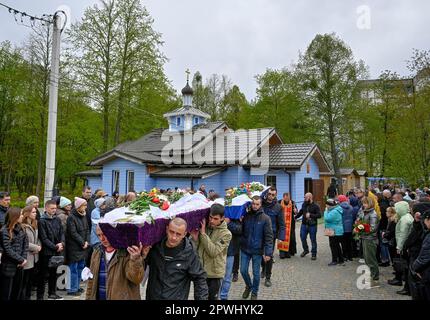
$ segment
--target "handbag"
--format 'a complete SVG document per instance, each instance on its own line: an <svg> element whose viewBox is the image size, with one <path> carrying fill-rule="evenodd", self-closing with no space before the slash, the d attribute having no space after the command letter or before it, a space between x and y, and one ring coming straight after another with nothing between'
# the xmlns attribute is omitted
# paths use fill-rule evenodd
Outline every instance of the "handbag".
<svg viewBox="0 0 430 320"><path fill-rule="evenodd" d="M403 273L405 269L408 269L408 265L407 260L401 257L397 258L394 258L393 261L393 266L394 270L398 273Z"/></svg>
<svg viewBox="0 0 430 320"><path fill-rule="evenodd" d="M6 277L10 277L10 278L14 277L17 271L17 265L12 263L2 263L0 268L1 270L1 274Z"/></svg>
<svg viewBox="0 0 430 320"><path fill-rule="evenodd" d="M53 256L49 259L48 266L50 268L56 268L64 264L64 256L60 255L58 256Z"/></svg>
<svg viewBox="0 0 430 320"><path fill-rule="evenodd" d="M326 228L324 230L324 235L327 236L331 237L335 235L334 229Z"/></svg>

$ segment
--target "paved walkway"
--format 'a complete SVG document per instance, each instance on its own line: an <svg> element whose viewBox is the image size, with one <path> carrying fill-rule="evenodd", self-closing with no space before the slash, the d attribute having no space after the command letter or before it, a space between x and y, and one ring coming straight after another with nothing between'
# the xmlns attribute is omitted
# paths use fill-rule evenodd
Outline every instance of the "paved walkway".
<svg viewBox="0 0 430 320"><path fill-rule="evenodd" d="M298 255L302 252L300 239L298 239L300 224L297 224L296 234L298 242L298 250L299 254L289 259L280 260L277 252L275 255L275 262L273 269L272 282L273 286L269 288L264 286L264 279L260 284L259 299L266 300L383 300L410 300L410 297L396 294L401 288L388 285L387 280L393 278L392 267L380 268L380 287L371 289L357 289L357 280L361 275L356 271L361 265L356 258L354 262L349 262L344 266L336 266L328 267L327 265L331 260L331 255L329 247L328 238L323 235L323 225L320 224L317 236L318 246L318 257L316 261L312 261L310 254L303 258ZM242 293L245 287L243 279L239 275L239 281L232 284L229 299L241 300ZM72 297L64 296L68 300L84 299L85 295L83 294L79 297ZM142 286L142 298L145 298L145 288ZM189 299L193 299L193 295L191 291ZM64 295L60 291L59 294Z"/></svg>
<svg viewBox="0 0 430 320"><path fill-rule="evenodd" d="M324 226L320 223L317 235L318 251L317 260L312 262L310 254L303 258L299 257L302 251L301 242L299 236L300 224L298 224L296 230L298 254L289 259L279 259L278 254L275 254L275 262L272 277L272 287L268 288L264 286L264 279L260 284L259 299L282 300L319 300L323 299L334 300L410 300L410 297L398 295L396 291L401 289L401 287L394 287L387 284L387 280L393 278L393 271L392 267L380 268L380 287L371 289L357 289L357 281L362 273L357 273L357 270L361 265L356 258L353 262L348 262L343 266L330 266L326 265L331 261L331 254L329 246L328 237L323 235ZM243 281L240 276L239 282L233 284L230 297L232 299L240 299L245 286ZM308 243L310 246L310 239Z"/></svg>

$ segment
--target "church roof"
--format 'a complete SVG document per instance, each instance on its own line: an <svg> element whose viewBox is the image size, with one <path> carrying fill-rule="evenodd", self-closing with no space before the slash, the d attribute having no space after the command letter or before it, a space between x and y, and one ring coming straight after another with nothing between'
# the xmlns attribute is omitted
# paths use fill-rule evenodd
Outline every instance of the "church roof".
<svg viewBox="0 0 430 320"><path fill-rule="evenodd" d="M102 169L95 169L93 170L88 170L79 172L75 174L76 176L89 177L97 177L102 176Z"/></svg>
<svg viewBox="0 0 430 320"><path fill-rule="evenodd" d="M340 168L339 170L341 175L344 176L352 175L359 176L367 176L367 171L363 170L357 170L353 168ZM328 171L319 173L322 175L329 176L334 176L334 171L332 170Z"/></svg>
<svg viewBox="0 0 430 320"><path fill-rule="evenodd" d="M299 169L310 157L314 157L321 171L329 170L329 166L326 160L321 152L318 147L316 143L305 143L301 144L283 144L271 145L269 151L269 158L268 162L271 168L276 168ZM262 159L262 161L267 161L267 157L266 159Z"/></svg>
<svg viewBox="0 0 430 320"><path fill-rule="evenodd" d="M299 169L310 157L314 158L322 172L330 170L327 162L315 143L295 144L284 144L274 128L265 128L231 131L223 121L200 124L193 127L192 134L201 129L206 129L201 140L195 141L186 148L179 144L177 150L170 145L165 148L173 139L178 138L184 139L184 132L180 131L174 132L162 128L153 130L146 135L134 141L128 141L119 145L89 162L89 166L100 166L116 158L121 158L141 164L165 165L161 156L168 156L163 149L169 149L174 155L179 157L180 163L170 165L177 167L193 166L193 170L202 166L213 168L239 164L246 166L251 166L257 162L252 161L257 157L262 146L270 144L269 153L260 152L261 161L268 163L270 168ZM180 172L172 171L153 173L156 175L185 174L189 171L184 170ZM221 143L214 137L222 137ZM201 160L196 160L196 156L200 156Z"/></svg>
<svg viewBox="0 0 430 320"><path fill-rule="evenodd" d="M159 128L153 130L146 135L134 141L127 141L102 154L89 162L89 166L96 166L101 165L115 158L120 157L137 163L152 162L161 162L161 153L163 149L170 141L170 137L181 136L185 133L180 131L172 132L165 128ZM206 129L213 133L218 129L226 127L225 123L221 121L210 122L193 126L192 133L199 129ZM197 142L192 146L194 147L201 142Z"/></svg>
<svg viewBox="0 0 430 320"><path fill-rule="evenodd" d="M163 115L165 118L167 117L184 115L185 114L189 114L206 118L210 118L210 115L196 108L187 106L183 106L183 107L178 108Z"/></svg>
<svg viewBox="0 0 430 320"><path fill-rule="evenodd" d="M182 168L167 168L154 172L149 175L152 177L158 177L181 178L198 178L205 179L213 175L215 175L224 170L225 170L225 167L205 167L201 168L191 167L184 167Z"/></svg>

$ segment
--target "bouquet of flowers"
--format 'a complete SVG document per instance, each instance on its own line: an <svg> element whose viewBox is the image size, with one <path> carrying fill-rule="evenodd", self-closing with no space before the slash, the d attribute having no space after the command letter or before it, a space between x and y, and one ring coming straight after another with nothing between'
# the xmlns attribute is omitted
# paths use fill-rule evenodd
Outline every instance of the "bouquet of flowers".
<svg viewBox="0 0 430 320"><path fill-rule="evenodd" d="M170 203L174 203L176 202L185 196L187 193L186 191L181 189L178 189L168 194L168 199Z"/></svg>
<svg viewBox="0 0 430 320"><path fill-rule="evenodd" d="M159 189L153 188L149 193L145 192L140 193L136 200L132 201L128 206L128 208L134 211L136 215L141 215L146 211L150 210L150 205L156 207L160 208L162 210L166 210L170 207L170 203L168 197L160 193Z"/></svg>
<svg viewBox="0 0 430 320"><path fill-rule="evenodd" d="M246 208L250 205L252 196L257 195L262 195L269 188L258 182L249 182L247 183L243 183L238 187L231 188L227 190L224 200L225 208L225 216L232 219L238 219L246 213Z"/></svg>
<svg viewBox="0 0 430 320"><path fill-rule="evenodd" d="M353 225L353 231L355 239L359 239L361 235L362 236L367 235L371 233L371 228L370 224L362 220L359 221Z"/></svg>
<svg viewBox="0 0 430 320"><path fill-rule="evenodd" d="M180 199L172 203L170 203L168 194L161 194L158 189L153 189L149 192L144 192L140 193L137 199L131 202L128 207L119 207L109 212L99 221L99 225L111 244L116 248L123 248L141 243L144 245L152 245L162 239L165 234L166 227L170 220L176 217L184 218L187 222L187 232L199 228L202 221L208 217L212 203L201 194L189 194L180 191L170 199Z"/></svg>
<svg viewBox="0 0 430 320"><path fill-rule="evenodd" d="M262 184L258 182L254 182L248 183L250 182L246 183L243 183L238 187L231 188L227 190L225 198L225 205L228 206L232 205L233 198L237 197L241 195L246 195L250 198L255 192L260 193L264 191L266 187Z"/></svg>

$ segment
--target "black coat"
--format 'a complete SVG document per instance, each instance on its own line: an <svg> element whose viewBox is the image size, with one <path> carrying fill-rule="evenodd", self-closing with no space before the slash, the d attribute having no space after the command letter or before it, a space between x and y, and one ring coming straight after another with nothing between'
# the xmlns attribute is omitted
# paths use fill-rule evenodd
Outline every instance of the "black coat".
<svg viewBox="0 0 430 320"><path fill-rule="evenodd" d="M62 226L61 220L57 216L50 217L45 212L41 217L41 218L38 224L39 238L41 240L42 246L41 255L49 257L56 255L62 255L63 252L59 253L58 254L56 244L60 243L65 244L65 237Z"/></svg>
<svg viewBox="0 0 430 320"><path fill-rule="evenodd" d="M273 202L269 203L267 201L263 201L263 205L262 206L265 214L268 215L271 220L272 224L272 230L274 237L280 240L285 240L285 223L284 214L281 206L275 199Z"/></svg>
<svg viewBox="0 0 430 320"><path fill-rule="evenodd" d="M6 213L8 209L9 208L4 207L0 205L0 229L2 228L5 223Z"/></svg>
<svg viewBox="0 0 430 320"><path fill-rule="evenodd" d="M424 232L422 223L419 221L414 221L412 225L412 227L411 231L409 235L405 241L403 247L403 249L408 251L410 257L410 261L414 261L418 256L420 252L422 246L423 238L423 232Z"/></svg>
<svg viewBox="0 0 430 320"><path fill-rule="evenodd" d="M429 282L430 284L430 231L427 231L424 239L422 245L419 255L412 265L412 270L417 273L421 274L423 282L428 284Z"/></svg>
<svg viewBox="0 0 430 320"><path fill-rule="evenodd" d="M384 233L383 239L385 239L388 243L390 247L396 247L396 241L395 234L396 224L394 221L390 221Z"/></svg>
<svg viewBox="0 0 430 320"><path fill-rule="evenodd" d="M240 239L242 232L242 224L240 220L231 220L228 224L228 230L230 231L232 235L232 239L229 245L228 249L227 256L233 256L239 253L240 251Z"/></svg>
<svg viewBox="0 0 430 320"><path fill-rule="evenodd" d="M95 209L94 198L95 197L91 197L87 202L86 215L87 223L90 227L92 225L91 216L92 211ZM91 233L91 227L89 230L89 233Z"/></svg>
<svg viewBox="0 0 430 320"><path fill-rule="evenodd" d="M308 225L317 225L317 219L321 218L322 214L321 215L321 210L318 204L314 202L310 203L304 202L301 209L295 218L296 219L297 219L302 216L303 216L302 221L303 224ZM306 213L310 213L310 217L308 220L306 217Z"/></svg>
<svg viewBox="0 0 430 320"><path fill-rule="evenodd" d="M86 259L88 250L90 248L83 249L85 242L90 243L90 234L86 216L80 215L74 208L68 217L66 224L67 224L66 243L66 255L68 263L78 262Z"/></svg>
<svg viewBox="0 0 430 320"><path fill-rule="evenodd" d="M381 213L381 218L379 223L378 228L380 231L384 231L387 227L388 223L388 219L386 215L387 208L390 207L390 199L383 197L379 203L379 205Z"/></svg>
<svg viewBox="0 0 430 320"><path fill-rule="evenodd" d="M183 244L183 250L179 253L170 261L165 261L163 244L167 240L165 239L153 246L148 255L147 259L147 263L150 268L146 294L146 300L188 300L191 280L194 284L194 300L208 300L208 288L206 280L206 274L200 262L198 255L194 249L189 239L185 238Z"/></svg>
<svg viewBox="0 0 430 320"><path fill-rule="evenodd" d="M412 209L413 213L420 212L422 215L425 211L430 210L430 200L420 200L414 204Z"/></svg>
<svg viewBox="0 0 430 320"><path fill-rule="evenodd" d="M16 225L13 231L13 236L11 240L8 230L7 230L5 225L1 231L1 239L3 250L1 261L1 271L4 276L11 277L15 275L17 268L18 264L22 263L27 259L28 247L28 239L25 231L20 225Z"/></svg>
<svg viewBox="0 0 430 320"><path fill-rule="evenodd" d="M331 184L328 188L327 191L327 196L330 198L334 199L338 193L336 186L336 185Z"/></svg>

